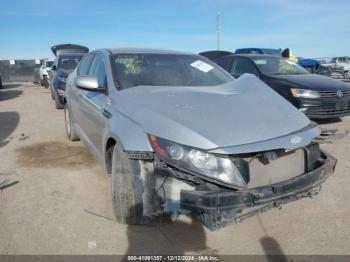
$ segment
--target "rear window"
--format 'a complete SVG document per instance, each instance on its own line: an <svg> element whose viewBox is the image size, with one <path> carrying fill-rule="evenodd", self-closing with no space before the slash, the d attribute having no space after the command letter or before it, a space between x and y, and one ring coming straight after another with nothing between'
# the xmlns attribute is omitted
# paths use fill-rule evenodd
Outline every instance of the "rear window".
<svg viewBox="0 0 350 262"><path fill-rule="evenodd" d="M52 67L53 63L53 61L47 61L46 63L46 67Z"/></svg>
<svg viewBox="0 0 350 262"><path fill-rule="evenodd" d="M58 64L58 66L56 67L68 70L73 69L77 66L80 61L82 57L82 55L69 55L65 56L61 56L59 59Z"/></svg>

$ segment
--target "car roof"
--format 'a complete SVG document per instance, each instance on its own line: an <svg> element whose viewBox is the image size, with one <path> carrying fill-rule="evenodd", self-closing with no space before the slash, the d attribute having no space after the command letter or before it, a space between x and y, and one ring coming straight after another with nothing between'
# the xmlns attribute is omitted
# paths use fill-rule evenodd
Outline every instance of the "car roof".
<svg viewBox="0 0 350 262"><path fill-rule="evenodd" d="M269 48L262 48L254 47L251 47L247 48L237 48L236 51L239 50L253 50L251 49L258 50L277 50L279 49Z"/></svg>
<svg viewBox="0 0 350 262"><path fill-rule="evenodd" d="M281 56L276 55L260 54L231 54L233 55L223 56L224 57L269 57L273 58L278 57L276 58L281 58ZM222 58L221 56L220 58Z"/></svg>
<svg viewBox="0 0 350 262"><path fill-rule="evenodd" d="M179 54L196 55L196 54L188 52L183 51L179 51L163 49L145 48L107 48L105 49L98 49L101 51L108 50L109 52L113 54L126 53L136 53L134 54L140 53L159 54Z"/></svg>

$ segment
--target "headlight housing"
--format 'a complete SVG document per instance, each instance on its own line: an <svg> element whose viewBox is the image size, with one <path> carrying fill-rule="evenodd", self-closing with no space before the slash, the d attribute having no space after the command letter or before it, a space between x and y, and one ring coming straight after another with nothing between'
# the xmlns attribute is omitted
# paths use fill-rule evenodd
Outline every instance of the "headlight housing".
<svg viewBox="0 0 350 262"><path fill-rule="evenodd" d="M185 170L191 171L204 176L212 180L231 185L240 188L246 188L247 184L240 171L244 166L239 164L239 161L234 161L230 158L218 156L201 150L182 145L163 139L157 137L153 135L149 135L150 142L154 150L159 156L159 157L167 162Z"/></svg>
<svg viewBox="0 0 350 262"><path fill-rule="evenodd" d="M309 98L320 98L320 96L319 92L312 90L302 89L290 88L291 92L294 97Z"/></svg>

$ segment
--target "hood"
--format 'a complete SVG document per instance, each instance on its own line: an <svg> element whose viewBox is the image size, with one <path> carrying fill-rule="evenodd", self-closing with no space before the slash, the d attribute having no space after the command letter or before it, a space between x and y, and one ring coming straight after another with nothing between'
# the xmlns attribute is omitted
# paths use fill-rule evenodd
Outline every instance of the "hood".
<svg viewBox="0 0 350 262"><path fill-rule="evenodd" d="M330 77L314 74L302 74L300 75L277 75L271 76L272 78L277 79L281 79L286 81L292 86L290 87L299 88L304 88L313 90L318 91L344 90L350 90L350 86L339 80Z"/></svg>
<svg viewBox="0 0 350 262"><path fill-rule="evenodd" d="M120 91L118 95L118 110L134 121L147 133L182 144L207 150L217 148L234 146L263 141L286 135L301 129L310 124L310 120L293 106L260 80L254 76L246 74L234 81L220 86L212 87L178 87L140 86Z"/></svg>

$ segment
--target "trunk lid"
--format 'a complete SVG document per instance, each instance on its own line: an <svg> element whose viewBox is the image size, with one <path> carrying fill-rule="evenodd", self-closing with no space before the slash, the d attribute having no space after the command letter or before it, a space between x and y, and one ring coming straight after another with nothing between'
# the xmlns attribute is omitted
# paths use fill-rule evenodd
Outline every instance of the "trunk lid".
<svg viewBox="0 0 350 262"><path fill-rule="evenodd" d="M90 49L84 46L73 44L62 44L60 45L56 45L51 47L51 49L54 55L56 56L60 54L77 53L88 53Z"/></svg>

